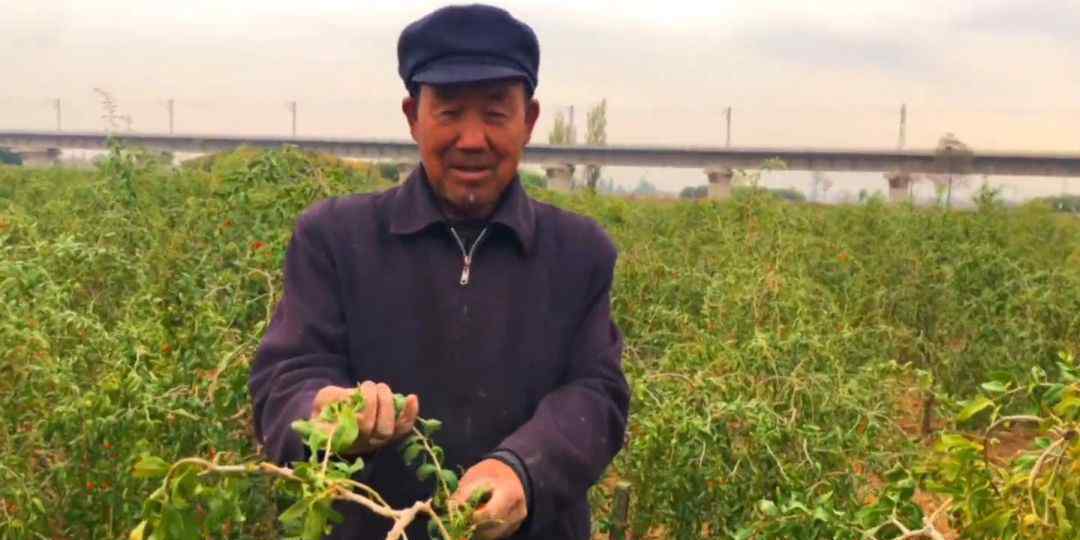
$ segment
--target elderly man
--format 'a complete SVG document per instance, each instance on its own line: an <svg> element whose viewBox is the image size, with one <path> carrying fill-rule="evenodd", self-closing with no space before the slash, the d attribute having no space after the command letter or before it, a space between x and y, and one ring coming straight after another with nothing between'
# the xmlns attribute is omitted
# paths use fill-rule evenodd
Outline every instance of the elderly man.
<svg viewBox="0 0 1080 540"><path fill-rule="evenodd" d="M424 416L445 422L438 436L449 466L465 470L454 498L460 501L482 486L493 493L474 515L479 538L586 539L589 535L590 514L586 494L622 446L630 395L620 365L622 338L610 316L610 293L617 250L595 222L528 198L516 171L541 109L534 96L540 50L533 30L501 9L475 5L442 8L404 28L398 43L399 72L409 93L401 105L422 162L401 186L381 193L332 199L315 204L300 217L285 259L285 291L257 354L250 380L256 431L270 459L285 463L306 458L304 446L288 426L357 391L364 393L366 408L360 416L361 436L352 452L368 461L364 479L398 508L431 494L402 463L392 445L410 431L423 403ZM391 523L355 505L338 505L347 520L334 528L333 539L383 538ZM409 394L403 413L395 417L392 392ZM411 539L427 537L419 522L407 531Z"/></svg>

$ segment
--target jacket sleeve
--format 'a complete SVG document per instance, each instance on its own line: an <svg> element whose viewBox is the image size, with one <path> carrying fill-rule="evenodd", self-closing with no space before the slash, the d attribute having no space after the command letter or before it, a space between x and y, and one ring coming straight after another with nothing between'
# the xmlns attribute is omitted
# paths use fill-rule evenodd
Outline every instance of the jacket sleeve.
<svg viewBox="0 0 1080 540"><path fill-rule="evenodd" d="M610 315L610 296L616 255L615 248L603 234L604 241L599 259L590 276L586 308L571 342L567 374L562 385L544 397L529 420L500 444L498 448L511 451L521 459L529 479L531 494L529 517L524 527L528 536L535 536L571 505L585 500L587 489L597 482L623 444L629 405L629 389L621 368L622 337Z"/></svg>
<svg viewBox="0 0 1080 540"><path fill-rule="evenodd" d="M249 390L252 396L255 433L267 458L280 464L307 459L308 454L300 438L291 428L292 421L310 417L313 398L319 389L328 385L353 386L347 363L347 331L338 292L339 283L332 253L322 224L328 222L332 200L314 205L300 217L287 250L284 265L284 290L266 333L257 351L249 380Z"/></svg>

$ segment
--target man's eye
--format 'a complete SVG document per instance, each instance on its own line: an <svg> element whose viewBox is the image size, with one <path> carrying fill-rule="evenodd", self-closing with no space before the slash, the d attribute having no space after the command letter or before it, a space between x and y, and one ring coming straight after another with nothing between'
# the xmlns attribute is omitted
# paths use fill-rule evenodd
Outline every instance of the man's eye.
<svg viewBox="0 0 1080 540"><path fill-rule="evenodd" d="M494 120L504 120L509 117L505 112L499 111L488 111L487 114L488 118Z"/></svg>
<svg viewBox="0 0 1080 540"><path fill-rule="evenodd" d="M461 109L444 109L440 111L439 110L438 115L442 118L454 118L458 117L461 113Z"/></svg>

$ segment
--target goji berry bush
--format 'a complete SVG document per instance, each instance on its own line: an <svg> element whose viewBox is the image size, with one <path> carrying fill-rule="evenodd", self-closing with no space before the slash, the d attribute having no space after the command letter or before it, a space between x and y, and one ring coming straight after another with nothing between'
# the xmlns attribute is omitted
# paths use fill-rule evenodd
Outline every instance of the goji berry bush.
<svg viewBox="0 0 1080 540"><path fill-rule="evenodd" d="M592 495L598 532L610 527L608 488L615 477L632 483L631 534L636 537L715 538L894 538L922 527L932 510L967 537L1069 538L1059 522L1076 518L1065 496L1080 477L1068 429L1078 412L1068 399L1079 394L1063 359L1080 355L1080 221L1036 204L1009 209L990 191L981 192L976 211L948 211L886 205L879 200L844 207L792 204L749 186L725 202L633 201L588 194L557 194L534 188L535 197L597 218L621 249L613 295L615 316L627 339L624 364L634 392L627 446ZM390 186L375 167L287 149L268 152L242 150L171 168L149 155L117 147L96 170L0 168L0 538L124 538L150 513L155 481L131 472L145 455L159 456L168 462L196 456L214 463L242 463L257 459L246 386L249 364L281 289L281 261L297 215L315 199ZM277 538L285 530L276 515L298 502L273 488L273 479L254 477L230 481L214 534L214 538ZM1032 437L1026 465L1032 489L1007 488L993 466L975 461L959 437L976 443L1000 418L1039 414L1048 419ZM917 491L952 497L934 510L917 503ZM1053 403L1030 384L1061 384ZM1026 512L1009 514L1002 509L1029 496Z"/></svg>

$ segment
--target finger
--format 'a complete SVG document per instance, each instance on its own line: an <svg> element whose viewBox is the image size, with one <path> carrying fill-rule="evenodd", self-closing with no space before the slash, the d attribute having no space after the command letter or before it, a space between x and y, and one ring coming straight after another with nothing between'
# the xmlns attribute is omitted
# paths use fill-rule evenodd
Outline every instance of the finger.
<svg viewBox="0 0 1080 540"><path fill-rule="evenodd" d="M508 516L512 502L510 497L506 495L505 491L496 489L492 493L488 501L480 506L473 513L471 521L481 527L488 527L505 522Z"/></svg>
<svg viewBox="0 0 1080 540"><path fill-rule="evenodd" d="M394 433L395 423L395 415L393 394L389 386L380 382L377 386L377 408L376 421L372 437L380 441L388 441Z"/></svg>
<svg viewBox="0 0 1080 540"><path fill-rule="evenodd" d="M472 537L472 540L496 540L504 538L510 535L512 532L508 526L493 524L488 525L482 525L478 526Z"/></svg>
<svg viewBox="0 0 1080 540"><path fill-rule="evenodd" d="M316 417L320 415L325 407L335 402L346 399L354 393L356 389L349 389L336 386L327 386L320 389L315 396L313 400L312 413L311 417Z"/></svg>
<svg viewBox="0 0 1080 540"><path fill-rule="evenodd" d="M467 478L463 478L459 484L458 488L451 496L451 503L457 505L461 505L465 503L472 492L477 487L474 482L470 482Z"/></svg>
<svg viewBox="0 0 1080 540"><path fill-rule="evenodd" d="M375 383L371 381L365 381L359 385L359 391L363 395L364 401L364 407L358 416L358 426L359 432L363 439L367 439L371 436L376 422L377 406L377 387Z"/></svg>
<svg viewBox="0 0 1080 540"><path fill-rule="evenodd" d="M396 420L393 438L399 438L411 432L419 413L419 402L418 397L414 394L410 394L406 399L406 403L401 415Z"/></svg>

